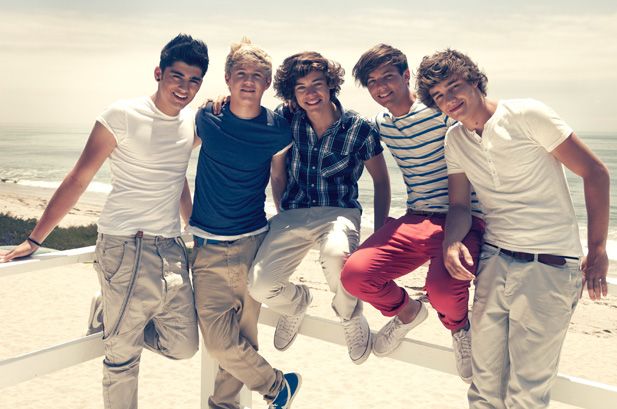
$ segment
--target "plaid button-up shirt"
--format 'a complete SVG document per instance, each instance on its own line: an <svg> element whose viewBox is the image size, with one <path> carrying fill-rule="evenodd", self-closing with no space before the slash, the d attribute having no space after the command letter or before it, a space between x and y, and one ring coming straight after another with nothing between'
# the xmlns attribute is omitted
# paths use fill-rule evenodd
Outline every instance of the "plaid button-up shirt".
<svg viewBox="0 0 617 409"><path fill-rule="evenodd" d="M365 161L383 152L376 128L368 121L353 111L344 111L339 102L335 101L342 113L341 117L328 128L321 138L317 137L309 122L305 112L301 110L293 114L281 106L276 110L290 121L293 141L289 159L287 188L282 198L281 208L286 210L322 206L362 209L358 199L358 181L363 171Z"/></svg>

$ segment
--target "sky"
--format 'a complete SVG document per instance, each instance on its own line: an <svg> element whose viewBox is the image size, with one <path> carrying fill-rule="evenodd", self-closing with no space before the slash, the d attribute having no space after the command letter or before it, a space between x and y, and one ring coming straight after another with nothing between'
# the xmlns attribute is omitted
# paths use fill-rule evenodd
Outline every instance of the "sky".
<svg viewBox="0 0 617 409"><path fill-rule="evenodd" d="M344 106L371 118L381 110L364 89L356 85L351 75L353 66L362 53L377 43L389 43L405 52L413 72L423 56L450 47L466 52L486 73L489 79L489 97L494 99L532 97L543 101L556 110L576 131L617 133L617 1L461 1L443 0L434 5L411 1L270 1L150 0L64 1L0 0L0 124L56 124L89 125L106 106L118 99L152 94L156 88L153 71L157 64L161 47L177 34L183 31L208 43L211 64L195 103L226 92L223 67L230 44L246 36L270 53L275 69L287 55L306 50L314 50L341 63L348 73L340 97ZM279 102L269 89L264 98L264 106L273 107Z"/></svg>

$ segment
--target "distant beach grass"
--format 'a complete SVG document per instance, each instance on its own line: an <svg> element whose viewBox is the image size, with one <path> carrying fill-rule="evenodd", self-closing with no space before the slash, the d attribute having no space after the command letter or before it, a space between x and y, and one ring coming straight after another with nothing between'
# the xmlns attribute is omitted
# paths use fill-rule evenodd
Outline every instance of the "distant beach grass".
<svg viewBox="0 0 617 409"><path fill-rule="evenodd" d="M97 227L94 223L86 226L78 226L65 228L57 227L47 238L43 244L44 247L59 250L64 250L94 245L97 237ZM4 246L17 245L25 240L37 223L37 220L33 218L29 219L18 218L6 213L0 213L0 245Z"/></svg>

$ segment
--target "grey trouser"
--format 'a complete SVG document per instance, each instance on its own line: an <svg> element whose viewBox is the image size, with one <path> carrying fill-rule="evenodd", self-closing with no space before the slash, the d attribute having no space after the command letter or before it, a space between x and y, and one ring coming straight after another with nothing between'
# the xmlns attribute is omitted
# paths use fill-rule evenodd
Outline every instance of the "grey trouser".
<svg viewBox="0 0 617 409"><path fill-rule="evenodd" d="M538 409L548 407L551 387L556 376L561 348L573 313L580 295L582 274L577 260L568 261L564 266L556 267L536 262L522 262L498 253L496 248L483 245L477 276L471 324L473 381L468 393L469 406L474 409L485 408L529 408Z"/></svg>
<svg viewBox="0 0 617 409"><path fill-rule="evenodd" d="M139 233L135 236L117 236L98 234L95 266L102 289L105 357L103 363L103 386L104 408L109 409L137 409L139 361L143 347L173 359L183 359L192 357L198 349L199 341L193 295L188 270L187 253L181 238L170 238L143 236Z"/></svg>
<svg viewBox="0 0 617 409"><path fill-rule="evenodd" d="M210 409L239 409L239 401L238 394L244 384L252 391L257 391L269 400L275 397L284 385L282 372L273 368L258 352L257 327L260 309L260 304L250 297L247 290L247 278L249 269L265 233L255 236L247 237L234 241L207 241L200 247L195 248L195 257L192 268L197 313L206 349L219 363L219 369L215 381L214 393L208 401Z"/></svg>
<svg viewBox="0 0 617 409"><path fill-rule="evenodd" d="M360 213L358 209L331 207L315 207L286 210L276 215L270 221L270 229L255 258L249 277L249 291L254 298L281 314L288 315L295 315L306 310L310 299L308 286L292 284L289 279L315 243L319 243L321 266L330 289L334 294L331 307L340 318L349 319L362 311L362 302L345 291L340 278L342 268L347 257L355 250L359 243Z"/></svg>

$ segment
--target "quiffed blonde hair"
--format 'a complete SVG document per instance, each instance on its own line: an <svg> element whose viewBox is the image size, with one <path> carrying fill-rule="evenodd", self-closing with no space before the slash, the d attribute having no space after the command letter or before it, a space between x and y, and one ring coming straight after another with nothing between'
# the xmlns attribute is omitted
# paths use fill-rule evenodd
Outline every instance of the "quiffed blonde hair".
<svg viewBox="0 0 617 409"><path fill-rule="evenodd" d="M243 37L239 43L232 44L229 54L227 56L225 66L225 75L229 77L234 67L240 65L255 65L264 71L265 77L270 81L272 77L272 66L271 57L262 49L252 44L250 40L246 37Z"/></svg>

